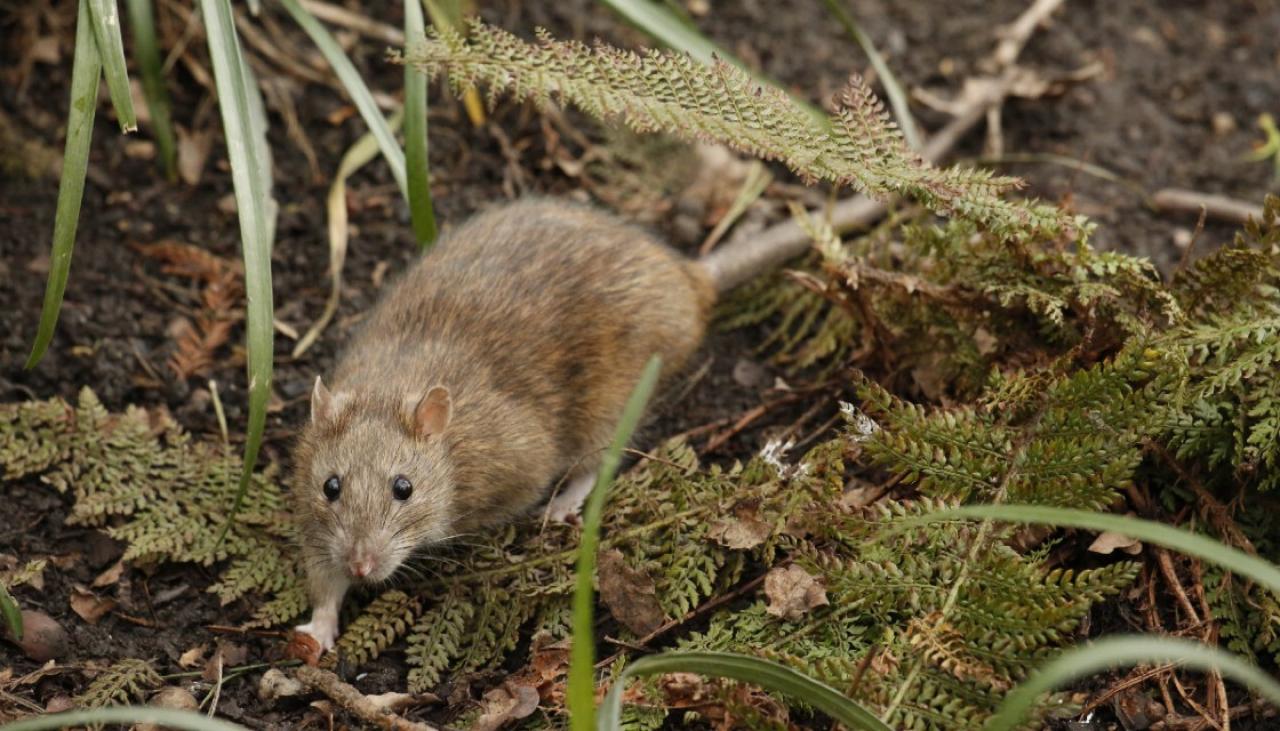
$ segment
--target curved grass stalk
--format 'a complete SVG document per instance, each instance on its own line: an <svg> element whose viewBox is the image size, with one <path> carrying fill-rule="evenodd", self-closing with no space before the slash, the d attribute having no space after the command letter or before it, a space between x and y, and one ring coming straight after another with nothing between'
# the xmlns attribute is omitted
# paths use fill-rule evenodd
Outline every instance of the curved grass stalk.
<svg viewBox="0 0 1280 731"><path fill-rule="evenodd" d="M119 10L115 0L88 0L93 29L113 107L116 112L122 132L128 133L137 130L136 114L133 108L122 39Z"/></svg>
<svg viewBox="0 0 1280 731"><path fill-rule="evenodd" d="M409 196L405 165L405 156L359 73L333 37L315 17L301 6L297 0L281 0L281 4L308 35L334 71L347 91L365 123L373 134L399 188L407 201Z"/></svg>
<svg viewBox="0 0 1280 731"><path fill-rule="evenodd" d="M171 181L177 178L175 136L171 115L170 101L163 76L162 63L157 41L152 0L127 0L127 7L144 94L149 112L152 130L155 136L166 177Z"/></svg>
<svg viewBox="0 0 1280 731"><path fill-rule="evenodd" d="M85 182L102 64L94 36L88 0L81 0L78 13L65 146L55 214L51 260L41 315L32 349L24 366L30 370L42 359L53 337L67 285Z"/></svg>
<svg viewBox="0 0 1280 731"><path fill-rule="evenodd" d="M0 731L39 731L106 724L154 724L183 731L247 731L245 727L205 716L199 713L146 706L125 706L72 711L63 713L44 715L0 726Z"/></svg>
<svg viewBox="0 0 1280 731"><path fill-rule="evenodd" d="M413 66L405 66L405 97L404 120L407 196L413 230L420 248L424 250L434 242L438 234L430 188L428 149L427 76ZM406 48L420 50L426 41L424 17L420 0L404 0Z"/></svg>
<svg viewBox="0 0 1280 731"><path fill-rule="evenodd" d="M372 133L366 133L351 146L342 158L327 197L328 235L330 250L330 260L329 271L331 282L330 292L321 315L296 344L291 355L296 359L308 350L335 315L339 305L342 289L342 275L349 241L348 214L346 202L346 180L378 154L377 142ZM399 128L403 117L403 110L399 110L389 118L388 123L393 131Z"/></svg>
<svg viewBox="0 0 1280 731"><path fill-rule="evenodd" d="M984 727L985 731L1009 731L1020 727L1040 696L1077 678L1086 677L1110 668L1138 664L1173 663L1206 671L1213 671L1237 681L1260 693L1274 704L1280 705L1280 683L1266 673L1236 656L1218 649L1184 639L1132 636L1102 639L1089 645L1064 652L1014 689Z"/></svg>
<svg viewBox="0 0 1280 731"><path fill-rule="evenodd" d="M903 526L962 519L978 519L1115 532L1208 561L1261 584L1280 595L1280 567L1202 535L1154 521L1084 510L1030 505L971 505L935 511L915 519L903 521Z"/></svg>
<svg viewBox="0 0 1280 731"><path fill-rule="evenodd" d="M625 667L602 703L598 731L621 731L621 697L628 679L632 677L673 672L690 672L748 682L769 690L783 693L827 714L848 728L860 731L891 731L889 727L860 705L829 686L778 663L760 658L719 652L668 652L637 660Z"/></svg>
<svg viewBox="0 0 1280 731"><path fill-rule="evenodd" d="M582 512L583 527L578 552L573 603L571 660L567 683L566 699L572 731L590 731L594 726L594 665L595 659L593 613L594 594L593 583L597 549L605 499L618 469L622 453L640 420L660 374L661 358L656 354L650 358L628 400L616 429L613 441L604 454L594 486Z"/></svg>
<svg viewBox="0 0 1280 731"><path fill-rule="evenodd" d="M245 496L262 441L273 366L273 303L270 258L274 225L271 219L270 170L266 158L262 104L257 87L251 84L252 75L248 70L235 29L229 0L200 0L230 163L240 229L245 273L249 402L249 417L240 483L220 540L230 528Z"/></svg>

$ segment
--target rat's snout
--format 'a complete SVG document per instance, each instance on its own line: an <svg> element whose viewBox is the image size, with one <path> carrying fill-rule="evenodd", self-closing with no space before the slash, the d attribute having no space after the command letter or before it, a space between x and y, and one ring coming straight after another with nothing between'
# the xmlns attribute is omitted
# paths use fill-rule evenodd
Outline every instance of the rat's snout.
<svg viewBox="0 0 1280 731"><path fill-rule="evenodd" d="M379 566L379 562L375 552L367 541L361 541L352 546L347 556L347 569L353 578L364 579L377 573Z"/></svg>

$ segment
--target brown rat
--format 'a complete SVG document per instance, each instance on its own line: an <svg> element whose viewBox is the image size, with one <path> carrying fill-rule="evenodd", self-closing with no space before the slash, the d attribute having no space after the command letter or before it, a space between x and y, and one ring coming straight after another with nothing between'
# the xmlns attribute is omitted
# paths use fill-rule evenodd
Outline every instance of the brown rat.
<svg viewBox="0 0 1280 731"><path fill-rule="evenodd" d="M383 582L417 549L512 519L533 508L562 476L569 480L549 509L556 518L575 511L590 488L604 447L609 443L626 400L651 354L662 355L664 376L676 371L701 344L717 290L708 268L673 251L644 232L595 209L544 200L527 200L487 210L445 237L390 288L340 358L329 387L316 378L310 418L296 450L293 493L302 529L303 552L313 610L312 622L302 627L327 650L336 638L338 609L352 581Z"/></svg>

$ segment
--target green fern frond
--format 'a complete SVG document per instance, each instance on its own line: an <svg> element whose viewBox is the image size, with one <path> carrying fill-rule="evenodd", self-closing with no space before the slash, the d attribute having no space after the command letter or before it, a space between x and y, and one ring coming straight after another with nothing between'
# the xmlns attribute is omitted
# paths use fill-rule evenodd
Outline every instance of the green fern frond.
<svg viewBox="0 0 1280 731"><path fill-rule="evenodd" d="M382 594L364 608L360 616L347 627L337 643L336 652L326 656L333 664L341 658L358 666L377 657L391 645L406 634L421 611L420 601L399 590L391 590Z"/></svg>
<svg viewBox="0 0 1280 731"><path fill-rule="evenodd" d="M147 660L128 658L115 663L100 673L76 699L76 705L85 708L94 708L119 705L125 705L141 701L147 691L154 690L163 684L163 680Z"/></svg>
<svg viewBox="0 0 1280 731"><path fill-rule="evenodd" d="M597 119L621 122L640 132L662 132L689 140L722 143L758 158L781 161L805 179L830 181L876 195L905 195L941 213L974 219L1002 236L1052 235L1074 226L1064 213L1050 206L1010 202L999 195L1018 183L1013 179L996 177L987 172L930 167L906 148L897 129L863 81L855 76L838 98L839 109L829 129L778 89L761 86L742 70L720 61L704 66L681 54L651 51L642 55L598 45L592 48L580 43L556 41L539 31L537 43L527 43L504 31L475 20L465 36L448 30L433 30L425 46L402 60L434 77L444 73L458 92L485 85L491 105L499 92L544 106L554 99L576 106Z"/></svg>

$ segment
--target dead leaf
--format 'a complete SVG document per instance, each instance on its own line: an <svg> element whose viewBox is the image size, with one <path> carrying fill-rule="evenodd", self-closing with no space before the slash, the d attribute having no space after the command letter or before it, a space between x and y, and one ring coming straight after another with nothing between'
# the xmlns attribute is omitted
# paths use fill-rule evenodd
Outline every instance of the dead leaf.
<svg viewBox="0 0 1280 731"><path fill-rule="evenodd" d="M552 641L546 633L538 633L532 640L530 652L530 661L527 666L511 676L511 681L523 685L529 685L537 688L543 704L553 706L563 706L564 702L565 683L570 659L570 642L566 639Z"/></svg>
<svg viewBox="0 0 1280 731"><path fill-rule="evenodd" d="M78 564L83 557L83 554L79 552L73 552L65 554L51 555L48 560L57 568L64 570L72 569Z"/></svg>
<svg viewBox="0 0 1280 731"><path fill-rule="evenodd" d="M200 181L204 167L212 149L213 141L213 132L208 129L196 132L189 131L181 125L177 125L177 165L180 178L187 184L191 186L197 185Z"/></svg>
<svg viewBox="0 0 1280 731"><path fill-rule="evenodd" d="M538 692L535 688L524 685L517 685L509 682L487 692L481 700L482 714L471 727L472 731L495 731L507 723L528 717L537 709L540 699Z"/></svg>
<svg viewBox="0 0 1280 731"><path fill-rule="evenodd" d="M200 664L207 649L206 644L200 644L188 650L181 655L178 660L179 667L187 668L191 668Z"/></svg>
<svg viewBox="0 0 1280 731"><path fill-rule="evenodd" d="M653 579L646 573L627 566L621 552L617 548L600 554L598 559L599 587L602 600L615 618L637 636L647 635L666 621L667 617L656 598L656 589Z"/></svg>
<svg viewBox="0 0 1280 731"><path fill-rule="evenodd" d="M773 568L765 578L764 591L769 601L766 611L770 614L791 621L796 621L813 608L829 604L825 589L817 579L799 566L791 565L784 568Z"/></svg>
<svg viewBox="0 0 1280 731"><path fill-rule="evenodd" d="M122 574L124 568L124 564L123 560L119 560L109 568L93 580L92 587L97 588L101 588L113 585L118 582Z"/></svg>
<svg viewBox="0 0 1280 731"><path fill-rule="evenodd" d="M1105 531L1097 536L1088 549L1091 552L1107 555L1111 554L1117 549L1134 556L1142 551L1142 545L1140 541L1113 531Z"/></svg>
<svg viewBox="0 0 1280 731"><path fill-rule="evenodd" d="M760 544L772 534L771 526L758 518L758 504L750 501L739 502L734 508L733 516L717 522L710 528L708 536L725 547L737 550L751 549Z"/></svg>
<svg viewBox="0 0 1280 731"><path fill-rule="evenodd" d="M209 682L216 682L225 670L227 668L244 664L248 657L248 650L246 646L226 641L220 641L213 654L205 664L203 678Z"/></svg>
<svg viewBox="0 0 1280 731"><path fill-rule="evenodd" d="M111 599L106 599L98 597L85 587L76 585L73 589L70 599L70 605L73 611L85 621L92 625L96 623L116 606L116 602Z"/></svg>

